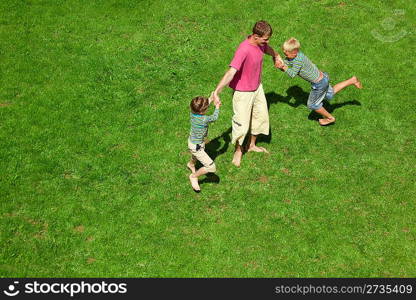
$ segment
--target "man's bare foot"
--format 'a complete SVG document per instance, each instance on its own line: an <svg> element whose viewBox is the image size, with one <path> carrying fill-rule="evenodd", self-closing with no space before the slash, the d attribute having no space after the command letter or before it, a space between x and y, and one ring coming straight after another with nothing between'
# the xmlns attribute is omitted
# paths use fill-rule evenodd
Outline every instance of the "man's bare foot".
<svg viewBox="0 0 416 300"><path fill-rule="evenodd" d="M240 167L242 155L242 152L240 151L235 151L234 156L232 162L236 167Z"/></svg>
<svg viewBox="0 0 416 300"><path fill-rule="evenodd" d="M192 186L193 190L198 193L201 191L199 186L198 179L198 178L193 176L193 174L190 174L189 178Z"/></svg>
<svg viewBox="0 0 416 300"><path fill-rule="evenodd" d="M330 117L332 118L319 119L319 124L322 126L326 126L331 124L335 122L335 118L334 117Z"/></svg>
<svg viewBox="0 0 416 300"><path fill-rule="evenodd" d="M187 164L187 168L193 173L195 173L196 172L195 165L190 163L189 161Z"/></svg>
<svg viewBox="0 0 416 300"><path fill-rule="evenodd" d="M250 146L247 151L248 152L260 152L269 153L264 147L260 147L255 145L254 146Z"/></svg>
<svg viewBox="0 0 416 300"><path fill-rule="evenodd" d="M354 82L354 86L355 84L356 88L361 89L363 88L362 84L356 76L353 76Z"/></svg>

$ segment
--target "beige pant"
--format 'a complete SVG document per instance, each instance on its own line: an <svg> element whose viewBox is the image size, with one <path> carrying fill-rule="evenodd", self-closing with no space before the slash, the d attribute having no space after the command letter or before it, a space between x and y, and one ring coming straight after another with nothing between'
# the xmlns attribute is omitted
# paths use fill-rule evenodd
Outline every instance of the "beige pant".
<svg viewBox="0 0 416 300"><path fill-rule="evenodd" d="M199 147L197 147L197 144L192 144L188 138L188 148L192 155L192 159L195 163L197 159L199 161L200 161L202 165L206 168L208 172L214 172L216 171L216 167L214 162L205 151L205 143L199 144L198 143Z"/></svg>
<svg viewBox="0 0 416 300"><path fill-rule="evenodd" d="M233 95L233 107L234 115L232 121L232 142L234 145L237 141L241 146L251 126L251 134L254 135L262 134L269 135L269 119L267 106L267 102L262 85L261 83L257 90L253 92L247 92L235 91Z"/></svg>

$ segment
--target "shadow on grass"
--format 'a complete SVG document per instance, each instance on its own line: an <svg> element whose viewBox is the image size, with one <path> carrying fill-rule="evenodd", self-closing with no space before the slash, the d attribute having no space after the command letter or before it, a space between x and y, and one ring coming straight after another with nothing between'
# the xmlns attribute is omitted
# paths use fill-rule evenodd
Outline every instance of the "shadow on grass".
<svg viewBox="0 0 416 300"><path fill-rule="evenodd" d="M361 106L361 103L357 100L353 100L342 103L336 104L331 104L327 101L325 100L323 104L324 108L330 113L331 113L337 109L347 105L354 105ZM322 116L314 111L311 111L309 115L308 114L308 119L311 120L316 121L320 118L322 118Z"/></svg>
<svg viewBox="0 0 416 300"><path fill-rule="evenodd" d="M232 128L230 127L224 132L219 136L209 141L205 146L205 150L210 157L215 161L216 158L220 155L224 154L228 149L229 145L231 141L231 134ZM221 148L221 140L225 141L224 142L224 144Z"/></svg>
<svg viewBox="0 0 416 300"><path fill-rule="evenodd" d="M218 156L224 154L228 149L231 139L230 135L231 135L232 128L230 127L224 132L219 136L209 141L205 146L205 152L209 155L211 159L215 160ZM203 180L199 180L199 184L210 183L214 183L218 184L220 182L220 178L214 173L207 173ZM195 168L199 169L203 165L198 161ZM221 148L221 140L224 140L224 144Z"/></svg>
<svg viewBox="0 0 416 300"><path fill-rule="evenodd" d="M268 106L269 110L271 104L282 103L288 104L290 106L296 108L300 106L300 105L304 105L306 106L309 93L304 92L303 89L298 86L293 86L289 88L288 88L286 92L288 94L285 97L274 92L267 93L266 96ZM294 102L290 101L294 98Z"/></svg>
<svg viewBox="0 0 416 300"><path fill-rule="evenodd" d="M214 183L218 184L220 181L220 180L219 176L214 173L209 173L207 174L206 174L205 178L201 180L199 180L199 184L210 183Z"/></svg>
<svg viewBox="0 0 416 300"><path fill-rule="evenodd" d="M276 92L271 92L266 94L266 98L268 103L268 109L271 104L282 103L288 104L290 106L296 108L302 105L307 106L307 101L310 93L304 91L301 87L297 86L293 86L287 89L287 96L283 96L275 93ZM325 99L323 105L326 110L331 113L337 109L347 105L354 105L361 106L361 104L358 100L354 100L348 101L343 103L331 104ZM322 117L314 111L311 111L307 118L310 120L317 120Z"/></svg>
<svg viewBox="0 0 416 300"><path fill-rule="evenodd" d="M276 92L270 92L266 94L267 105L269 111L271 104L284 103L294 108L296 108L302 105L306 106L309 94L300 87L296 85L286 89L287 96L283 96L275 93ZM231 139L232 126L230 127L219 136L211 140L206 144L205 149L207 153L214 161L218 156L227 152ZM331 113L335 110L346 105L361 105L360 101L355 100L336 104L330 104L326 101L324 101L324 107ZM218 176L214 174L209 174L199 183L204 183L208 182L219 183L220 180ZM272 131L270 127L269 135L259 135L256 142L262 142L270 144L272 137ZM308 120L316 120L321 116L313 111L308 116ZM247 147L248 138L246 138L243 144L243 148ZM221 140L225 141L224 144L221 148Z"/></svg>

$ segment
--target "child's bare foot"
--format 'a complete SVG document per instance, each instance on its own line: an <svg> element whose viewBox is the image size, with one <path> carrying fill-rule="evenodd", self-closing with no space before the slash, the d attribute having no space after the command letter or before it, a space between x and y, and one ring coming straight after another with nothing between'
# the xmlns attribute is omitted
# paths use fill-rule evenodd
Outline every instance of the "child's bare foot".
<svg viewBox="0 0 416 300"><path fill-rule="evenodd" d="M242 155L242 152L240 151L235 151L234 156L232 162L236 167L240 167Z"/></svg>
<svg viewBox="0 0 416 300"><path fill-rule="evenodd" d="M326 126L331 124L335 122L335 118L333 117L329 118L319 119L319 124L322 126Z"/></svg>
<svg viewBox="0 0 416 300"><path fill-rule="evenodd" d="M260 147L255 145L254 146L250 146L247 151L248 152L260 152L269 153L264 147Z"/></svg>
<svg viewBox="0 0 416 300"><path fill-rule="evenodd" d="M195 166L196 165L189 162L187 164L188 169L193 173L197 172L196 171Z"/></svg>
<svg viewBox="0 0 416 300"><path fill-rule="evenodd" d="M194 174L190 174L189 178L192 186L193 190L198 193L201 191L199 186L198 179L197 177L194 177Z"/></svg>
<svg viewBox="0 0 416 300"><path fill-rule="evenodd" d="M356 76L353 76L354 84L356 87L356 88L361 89L363 88L362 84Z"/></svg>

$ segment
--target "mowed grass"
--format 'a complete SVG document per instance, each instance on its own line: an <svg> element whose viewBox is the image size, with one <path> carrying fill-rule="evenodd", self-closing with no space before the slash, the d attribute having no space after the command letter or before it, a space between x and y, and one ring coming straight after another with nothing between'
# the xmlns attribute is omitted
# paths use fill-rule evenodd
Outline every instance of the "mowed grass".
<svg viewBox="0 0 416 300"><path fill-rule="evenodd" d="M416 227L415 137L414 28L415 10L409 1L336 1L332 0L254 1L74 1L6 0L0 2L0 244L0 277L415 277ZM290 79L272 66L270 57L264 57L263 83L269 104L271 136L259 138L259 144L271 151L270 155L251 153L244 156L241 168L232 166L233 145L229 142L232 111L231 89L223 91L220 118L210 127L208 148L217 165L217 180L201 180L202 193L194 194L189 183L187 141L189 130L189 102L193 97L210 93L224 74L238 44L249 34L254 23L261 19L269 20L274 30L270 45L278 50L285 39L295 35L301 42L303 51L323 70L329 72L332 84L356 75L363 81L364 90L349 88L337 95L329 107L337 119L336 125L324 128L318 126L305 105L310 85L298 78ZM395 42L383 42L373 36L372 30L388 38L404 30L406 34Z"/></svg>

